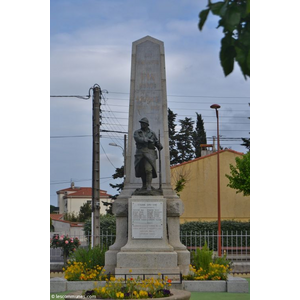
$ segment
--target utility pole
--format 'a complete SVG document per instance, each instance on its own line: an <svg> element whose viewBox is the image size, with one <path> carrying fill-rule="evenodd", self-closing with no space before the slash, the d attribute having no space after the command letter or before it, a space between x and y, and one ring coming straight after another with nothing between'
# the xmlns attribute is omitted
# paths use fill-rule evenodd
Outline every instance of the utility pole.
<svg viewBox="0 0 300 300"><path fill-rule="evenodd" d="M93 88L93 118L92 122L93 138L92 171L92 248L100 244L100 129L101 121L100 123L101 115L101 111L100 107L101 103L100 100L102 92L99 85L95 84Z"/></svg>

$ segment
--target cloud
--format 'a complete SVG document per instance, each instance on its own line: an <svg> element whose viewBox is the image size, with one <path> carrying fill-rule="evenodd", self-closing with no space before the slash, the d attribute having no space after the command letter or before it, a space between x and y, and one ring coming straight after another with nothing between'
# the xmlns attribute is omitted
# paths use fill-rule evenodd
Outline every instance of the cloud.
<svg viewBox="0 0 300 300"><path fill-rule="evenodd" d="M169 107L183 119L185 115L195 115L195 111L201 113L204 118L205 127L211 136L216 129L214 112L209 110L209 103L219 102L222 107L222 115L230 117L219 129L237 129L228 122L236 120L239 113L235 112L235 106L222 104L238 101L248 102L248 99L203 98L203 96L245 96L249 94L250 80L245 81L237 65L232 74L225 78L219 60L220 40L222 36L222 29L216 29L218 23L216 17L210 15L202 32L198 28L198 15L208 2L192 0L172 1L148 1L122 0L106 1L102 0L72 1L62 0L60 1L51 1L51 56L50 60L51 74L51 95L87 95L91 87L96 83L109 92L106 96L106 105L102 106L103 111L102 128L127 131L127 125L129 98L132 43L148 34L164 42L165 47L168 103ZM91 177L91 137L80 138L51 139L51 181L72 178L79 179ZM51 135L78 135L91 134L92 110L92 99L84 100L73 98L50 98ZM109 142L116 142L122 146L124 135L115 133L102 133L101 143L107 155L101 150L101 177L110 177L115 171L109 160L117 167L122 166L123 158L120 148L108 146ZM64 185L51 185L51 201L56 205L55 190L67 187ZM101 182L104 189L115 195L116 192L109 187L109 182ZM240 132L228 131L226 136L241 136ZM248 116L247 106L242 115ZM202 96L198 98L190 98L191 95ZM176 95L187 97L174 97L170 95ZM114 94L119 91L125 94Z"/></svg>

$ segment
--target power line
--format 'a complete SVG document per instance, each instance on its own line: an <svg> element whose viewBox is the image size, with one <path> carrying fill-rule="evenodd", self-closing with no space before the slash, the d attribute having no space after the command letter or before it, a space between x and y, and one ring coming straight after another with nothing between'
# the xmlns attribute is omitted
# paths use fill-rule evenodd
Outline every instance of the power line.
<svg viewBox="0 0 300 300"><path fill-rule="evenodd" d="M112 166L116 169L116 168L111 161L107 155L101 143L100 144L100 145L106 157Z"/></svg>
<svg viewBox="0 0 300 300"><path fill-rule="evenodd" d="M250 96L214 96L198 95L175 95L169 94L166 96L175 97L183 97L198 98L196 97L205 98L230 98L235 99L246 98L250 98ZM108 93L113 94L124 94L129 95L129 93L119 92L111 92L111 91Z"/></svg>
<svg viewBox="0 0 300 300"><path fill-rule="evenodd" d="M56 185L61 184L70 183L70 180L58 180L50 182L50 185ZM75 182L81 182L90 181L93 179L84 179L80 180L72 180ZM112 179L112 176L108 176L110 177L102 177L99 179L108 179L108 178Z"/></svg>

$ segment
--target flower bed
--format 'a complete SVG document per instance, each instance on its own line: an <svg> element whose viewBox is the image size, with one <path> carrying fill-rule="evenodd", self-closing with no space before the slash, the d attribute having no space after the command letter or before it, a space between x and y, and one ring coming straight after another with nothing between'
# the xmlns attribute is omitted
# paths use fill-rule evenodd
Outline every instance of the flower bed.
<svg viewBox="0 0 300 300"><path fill-rule="evenodd" d="M184 280L227 280L228 275L231 269L230 269L229 265L224 265L212 263L209 263L208 269L206 271L202 268L196 269L194 266L190 265L190 270L188 275L184 276L183 277Z"/></svg>
<svg viewBox="0 0 300 300"><path fill-rule="evenodd" d="M108 299L135 299L158 298L162 298L171 296L170 288L171 286L171 280L166 277L163 279L156 279L152 278L141 280L138 278L130 278L125 281L123 278L117 278L111 277L109 281L108 278L105 287L95 287L94 289L85 292L85 296L89 296L93 295L97 298Z"/></svg>
<svg viewBox="0 0 300 300"><path fill-rule="evenodd" d="M168 297L168 300L189 300L191 296L191 294L189 291L177 290L171 290L171 292L172 296ZM78 292L71 292L67 294L66 293L66 298L70 300L73 300L82 299L82 292L80 291L76 291ZM95 295L90 295L92 296L87 296L91 299L95 299ZM159 300L163 298L161 298L156 298L156 300ZM119 299L121 298L117 298L115 299ZM53 295L55 295L54 293Z"/></svg>
<svg viewBox="0 0 300 300"><path fill-rule="evenodd" d="M87 263L77 262L76 261L72 262L68 261L68 265L67 269L63 268L64 273L65 271L65 276L63 277L69 281L99 281L107 279L107 276L104 274L105 270L102 266L97 265L92 267L88 267Z"/></svg>

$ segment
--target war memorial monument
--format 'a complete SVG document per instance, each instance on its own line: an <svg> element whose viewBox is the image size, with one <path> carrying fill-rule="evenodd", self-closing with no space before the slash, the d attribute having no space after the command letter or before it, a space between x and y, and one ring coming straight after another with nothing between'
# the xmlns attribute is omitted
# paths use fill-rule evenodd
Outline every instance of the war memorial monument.
<svg viewBox="0 0 300 300"><path fill-rule="evenodd" d="M180 216L183 212L183 203L171 187L167 106L165 59L164 46L163 42L149 36L133 42L132 51L128 137L128 143L125 156L126 162L124 188L113 204L113 212L116 217L116 240L106 253L105 260L105 270L110 273L118 275L131 274L181 274L185 275L189 272L190 253L180 241L179 230Z"/></svg>

